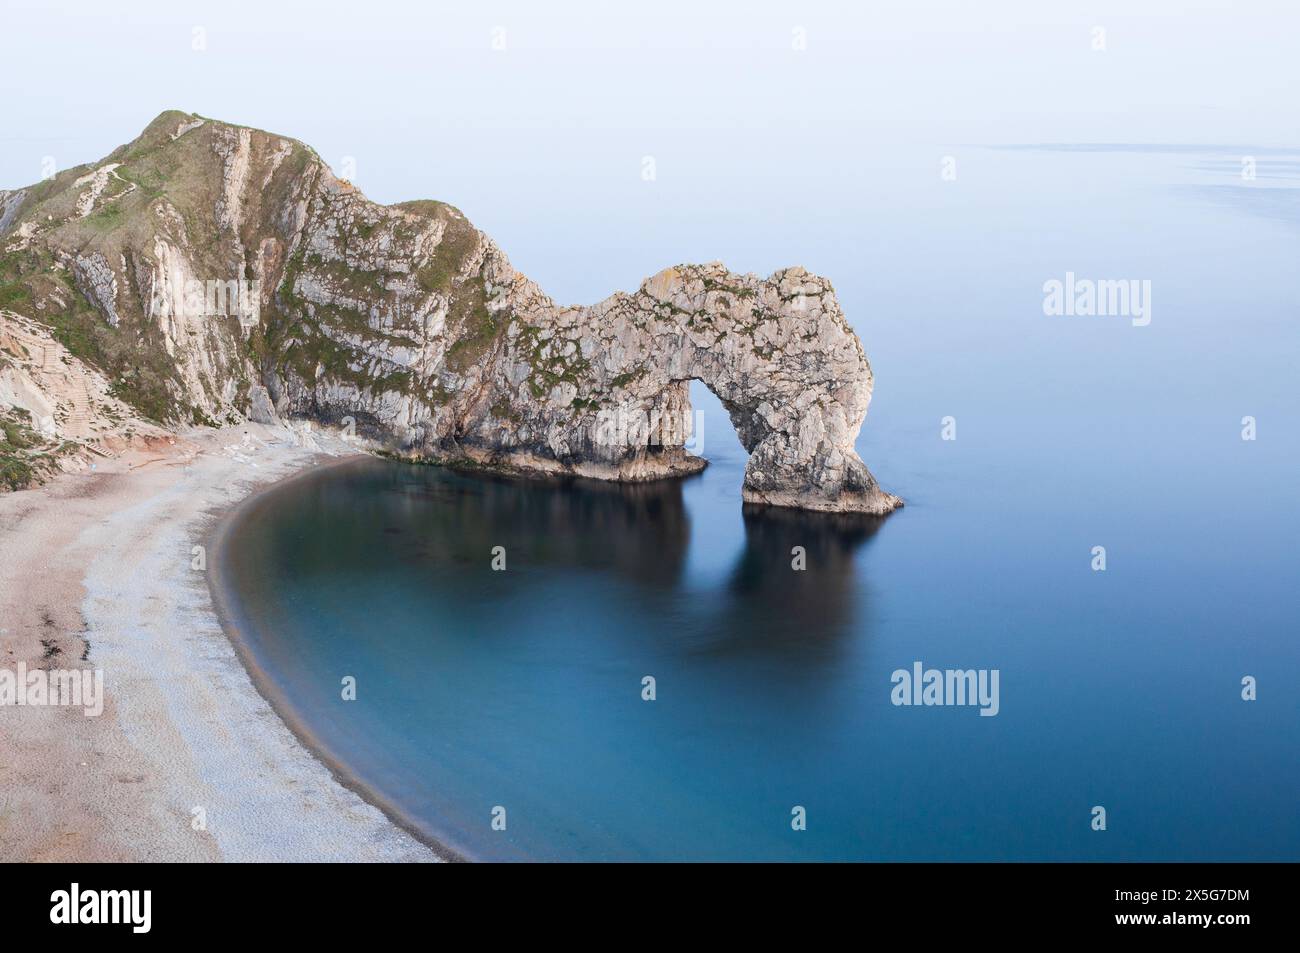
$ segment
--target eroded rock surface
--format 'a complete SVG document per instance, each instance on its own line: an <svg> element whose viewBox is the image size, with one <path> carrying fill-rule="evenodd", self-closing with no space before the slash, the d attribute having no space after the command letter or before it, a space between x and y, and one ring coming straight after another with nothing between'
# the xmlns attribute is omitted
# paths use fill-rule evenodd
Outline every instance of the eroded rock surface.
<svg viewBox="0 0 1300 953"><path fill-rule="evenodd" d="M114 392L148 418L173 423L302 417L334 424L350 417L360 433L407 457L636 482L697 471L705 464L690 452L689 381L697 378L719 396L750 456L743 491L748 502L833 511L890 512L900 500L882 491L853 448L872 394L871 368L827 281L794 267L766 278L730 273L720 264L676 266L657 273L638 289L586 307L560 307L511 265L500 249L452 206L430 200L379 206L333 174L312 150L292 139L170 111L100 163L73 169L29 189L0 193L0 303L42 323L114 384Z"/></svg>

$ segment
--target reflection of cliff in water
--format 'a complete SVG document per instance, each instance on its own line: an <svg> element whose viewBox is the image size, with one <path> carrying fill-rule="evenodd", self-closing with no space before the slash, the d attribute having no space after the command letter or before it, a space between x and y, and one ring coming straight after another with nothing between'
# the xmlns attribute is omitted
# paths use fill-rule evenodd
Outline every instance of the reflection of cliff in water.
<svg viewBox="0 0 1300 953"><path fill-rule="evenodd" d="M394 558L427 565L489 569L493 547L505 546L508 571L522 573L531 568L587 568L619 572L642 584L672 586L681 574L691 531L679 480L634 485L571 479L552 481L460 474L444 468L395 464L375 459L349 465L326 480L312 482L313 504L335 524L335 530L373 539L382 533ZM337 566L338 552L330 560Z"/></svg>
<svg viewBox="0 0 1300 953"><path fill-rule="evenodd" d="M704 598L694 596L683 578L692 530L679 479L631 485L569 478L551 481L462 474L444 469L364 459L335 469L327 478L306 481L292 494L271 495L276 508L301 508L292 525L320 528L319 540L308 534L275 538L281 558L309 573L338 573L342 579L408 571L467 600L515 597L536 585L552 585L556 571L579 570L591 573L584 584L602 588L612 583L623 586L626 610L651 621L654 637L678 651L724 653L827 647L863 623L853 562L858 548L875 534L884 519L860 514L829 514L747 505L743 509L745 539L723 588ZM505 547L506 573L491 572L494 547ZM795 547L802 547L805 569L794 570Z"/></svg>
<svg viewBox="0 0 1300 953"><path fill-rule="evenodd" d="M828 622L837 615L837 597L853 574L854 556L859 547L876 533L887 517L853 514L820 513L746 504L743 510L747 545L737 563L731 582L732 591L749 599L776 605L792 597L801 604L822 604L818 617ZM796 547L802 550L805 569L795 571Z"/></svg>
<svg viewBox="0 0 1300 953"><path fill-rule="evenodd" d="M746 631L740 638L750 647L760 647L764 642L819 641L837 638L848 631L851 624L860 628L865 621L856 603L859 587L854 573L857 550L877 532L886 518L860 514L832 514L748 505L744 506L745 545L736 562L728 584L733 612L745 620ZM805 568L794 568L798 559Z"/></svg>

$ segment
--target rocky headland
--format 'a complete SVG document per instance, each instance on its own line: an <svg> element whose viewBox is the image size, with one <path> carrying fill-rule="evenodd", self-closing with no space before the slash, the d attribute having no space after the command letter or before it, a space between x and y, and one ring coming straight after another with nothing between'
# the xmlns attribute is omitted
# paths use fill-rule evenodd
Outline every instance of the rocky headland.
<svg viewBox="0 0 1300 953"><path fill-rule="evenodd" d="M171 110L100 162L71 169L29 188L0 192L0 405L4 483L17 488L130 443L160 439L176 427L301 419L337 426L396 456L504 470L641 482L696 471L706 464L689 452L689 381L701 380L724 405L749 456L742 493L749 503L843 512L888 513L902 502L881 488L853 448L873 392L871 367L827 280L793 267L762 278L732 273L720 264L673 266L592 306L561 307L512 267L498 246L452 206L432 200L380 206L334 175L311 148L285 137Z"/></svg>

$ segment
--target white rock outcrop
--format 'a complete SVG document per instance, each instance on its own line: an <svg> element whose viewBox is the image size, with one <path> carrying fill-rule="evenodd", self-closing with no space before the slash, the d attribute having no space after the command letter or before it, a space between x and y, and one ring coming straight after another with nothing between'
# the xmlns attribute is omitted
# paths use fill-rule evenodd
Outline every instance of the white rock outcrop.
<svg viewBox="0 0 1300 953"><path fill-rule="evenodd" d="M169 401L178 420L309 418L334 423L351 417L359 432L401 455L510 470L640 481L698 471L705 463L691 453L689 381L700 380L720 398L750 456L742 490L748 502L818 510L887 513L901 502L881 489L853 448L873 393L871 367L827 280L793 267L763 278L732 273L719 263L668 267L637 289L582 308L559 306L512 266L503 252L453 207L437 201L378 206L332 172L311 149L283 137L173 112L161 115L142 136L81 175L58 179L33 202L26 192L0 193L1 241L19 275L13 300L31 299L30 314L84 322L84 313L68 304L67 270L78 293L149 365L144 375L100 332L82 336L120 379L123 393L139 393L151 409ZM254 319L223 308L181 306L189 287L247 286L255 297Z"/></svg>

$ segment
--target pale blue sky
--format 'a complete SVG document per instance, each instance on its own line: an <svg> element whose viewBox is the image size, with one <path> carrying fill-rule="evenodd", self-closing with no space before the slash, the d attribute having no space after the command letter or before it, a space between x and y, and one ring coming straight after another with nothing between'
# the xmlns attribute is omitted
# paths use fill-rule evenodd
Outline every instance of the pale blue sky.
<svg viewBox="0 0 1300 953"><path fill-rule="evenodd" d="M53 156L61 168L98 158L134 136L161 109L178 108L291 135L312 144L336 169L352 156L358 185L378 202L434 197L455 203L498 240L517 263L564 299L592 299L681 258L723 258L737 267L767 270L789 262L800 246L792 230L815 227L838 210L837 194L864 187L888 195L890 181L972 143L1043 142L1161 142L1293 147L1300 138L1300 72L1296 51L1300 12L1288 2L1015 2L823 3L812 2L499 3L37 2L0 0L5 42L0 189L39 180L43 157ZM585 236L605 264L600 274L574 250ZM763 236L762 207L774 210L783 237ZM655 156L657 181L642 181L642 157ZM1106 29L1106 51L1092 51L1096 26ZM504 29L505 50L492 49L495 28ZM202 29L206 49L194 50L194 29ZM804 30L806 50L795 50L796 29ZM760 245L777 256L748 255Z"/></svg>

